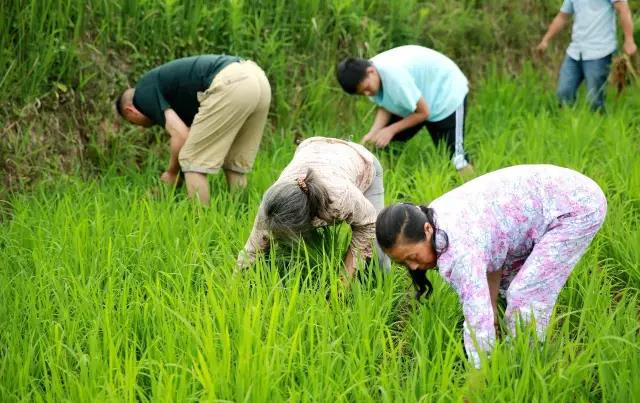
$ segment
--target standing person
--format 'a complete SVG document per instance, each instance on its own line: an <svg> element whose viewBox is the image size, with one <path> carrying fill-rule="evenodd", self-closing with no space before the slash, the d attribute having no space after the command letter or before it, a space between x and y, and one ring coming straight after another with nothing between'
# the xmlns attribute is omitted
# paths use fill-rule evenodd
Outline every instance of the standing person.
<svg viewBox="0 0 640 403"><path fill-rule="evenodd" d="M616 49L616 30L614 8L617 12L624 35L623 51L628 55L634 55L637 50L633 35L633 23L627 0L564 0L560 11L553 20L544 36L536 48L539 54L543 54L552 38L565 27L573 13L574 17L572 32L572 38L559 74L557 86L557 96L562 104L574 104L576 96L576 92L582 81L586 81L588 97L592 110L604 110L604 91L609 73L612 56Z"/></svg>
<svg viewBox="0 0 640 403"><path fill-rule="evenodd" d="M417 134L423 127L427 128L435 144L444 140L453 164L458 171L464 174L472 172L472 167L468 162L464 146L466 103L468 91L468 82L466 77L452 60L435 50L415 45L408 45L391 49L375 56L371 60L347 57L337 65L337 79L346 93L368 96L371 101L378 105L376 116L370 130L363 138L363 142L370 142L381 148L386 147L390 141L407 141Z"/></svg>
<svg viewBox="0 0 640 403"><path fill-rule="evenodd" d="M237 264L239 268L245 268L254 262L257 254L269 248L271 238L280 239L294 239L314 228L336 223L345 222L351 226L352 232L351 243L345 256L344 263L346 272L350 277L355 273L358 259L368 259L372 257L372 245L375 241L375 222L377 214L384 206L383 170L376 157L361 145L338 139L319 137L312 137L300 143L291 162L287 165L275 183L265 192L250 236L238 257ZM376 244L380 264L386 271L390 270L390 259L384 255Z"/></svg>
<svg viewBox="0 0 640 403"><path fill-rule="evenodd" d="M418 290L418 299L426 291L431 292L431 285L426 278L426 270L438 267L439 273L458 292L465 318L464 331L465 349L470 360L477 368L480 362L478 350L490 352L496 338L497 320L496 300L499 290L506 292L507 307L505 317L511 331L515 333L515 323L518 316L527 321L535 320L538 337L542 340L558 295L571 272L601 226L605 217L607 204L604 194L594 181L572 170L551 165L521 165L498 170L476 178L434 200L428 207L405 203L392 205L381 211L376 223L376 238L386 254L408 268Z"/></svg>
<svg viewBox="0 0 640 403"><path fill-rule="evenodd" d="M246 187L246 173L251 170L259 147L267 117L271 96L270 85L262 69L255 63L238 57L222 55L199 55L175 60L155 68L144 75L133 88L128 88L116 101L117 112L131 123L146 127L156 124L164 127L170 136L170 159L166 170L161 177L163 181L172 185L176 183L181 169L184 173L189 197L197 196L202 204L208 204L210 199L207 174L216 172L223 168L230 187Z"/></svg>

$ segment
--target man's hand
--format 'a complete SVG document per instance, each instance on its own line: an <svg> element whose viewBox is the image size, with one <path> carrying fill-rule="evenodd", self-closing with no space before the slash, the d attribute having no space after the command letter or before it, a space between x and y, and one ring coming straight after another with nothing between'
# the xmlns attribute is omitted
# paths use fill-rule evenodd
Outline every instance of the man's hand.
<svg viewBox="0 0 640 403"><path fill-rule="evenodd" d="M165 171L160 177L161 181L165 183L170 186L175 186L178 184L180 177L179 172L175 173L169 171Z"/></svg>
<svg viewBox="0 0 640 403"><path fill-rule="evenodd" d="M536 47L535 49L536 53L539 57L542 57L546 51L546 50L548 47L548 43L546 40L542 40Z"/></svg>
<svg viewBox="0 0 640 403"><path fill-rule="evenodd" d="M623 49L626 54L630 56L633 56L637 51L637 46L633 40L629 40L631 41L625 41L623 45Z"/></svg>
<svg viewBox="0 0 640 403"><path fill-rule="evenodd" d="M378 148L382 148L386 147L393 138L394 137L396 133L388 127L384 128L377 132L375 143Z"/></svg>
<svg viewBox="0 0 640 403"><path fill-rule="evenodd" d="M369 142L375 142L376 140L378 131L370 131L362 138L361 143L364 144L368 143Z"/></svg>
<svg viewBox="0 0 640 403"><path fill-rule="evenodd" d="M474 172L473 166L471 164L467 164L465 167L461 168L458 172L464 181L472 179Z"/></svg>

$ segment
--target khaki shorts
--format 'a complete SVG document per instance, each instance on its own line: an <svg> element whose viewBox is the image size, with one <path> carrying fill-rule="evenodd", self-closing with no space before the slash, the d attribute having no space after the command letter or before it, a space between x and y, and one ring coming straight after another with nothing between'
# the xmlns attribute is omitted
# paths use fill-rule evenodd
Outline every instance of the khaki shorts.
<svg viewBox="0 0 640 403"><path fill-rule="evenodd" d="M221 168L240 173L246 173L251 170L260 144L271 100L271 91L269 83L262 69L252 61L242 61L228 65L215 76L210 87L204 92L198 93L199 109L193 120L188 137L179 154L179 162L183 172L215 173Z"/></svg>

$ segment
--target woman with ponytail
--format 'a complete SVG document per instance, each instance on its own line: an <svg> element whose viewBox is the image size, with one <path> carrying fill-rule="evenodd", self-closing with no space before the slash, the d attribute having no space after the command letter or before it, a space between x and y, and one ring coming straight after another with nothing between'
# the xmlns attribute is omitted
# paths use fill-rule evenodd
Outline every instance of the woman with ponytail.
<svg viewBox="0 0 640 403"><path fill-rule="evenodd" d="M506 296L505 320L514 335L517 317L527 322L535 321L538 337L542 340L560 290L604 221L607 205L603 192L595 182L575 171L550 165L522 165L501 169L474 179L436 199L428 206L417 206L409 203L395 204L384 209L377 218L376 235L378 242L388 256L408 268L417 290L417 298L430 293L432 288L426 277L426 270L437 268L439 273L458 293L465 317L464 332L465 349L474 366L479 367L480 361L478 351L490 352L496 338L497 322L497 296L500 291Z"/></svg>
<svg viewBox="0 0 640 403"><path fill-rule="evenodd" d="M346 273L351 276L355 273L357 260L372 258L372 246L375 242L375 222L377 214L384 206L383 171L376 157L359 144L333 138L313 137L301 142L292 160L283 171L278 179L264 194L251 234L237 260L238 267L245 268L255 261L257 253L268 250L270 239L294 239L314 228L342 222L348 223L352 230L352 239L344 260ZM380 265L387 271L390 267L390 261L376 245Z"/></svg>

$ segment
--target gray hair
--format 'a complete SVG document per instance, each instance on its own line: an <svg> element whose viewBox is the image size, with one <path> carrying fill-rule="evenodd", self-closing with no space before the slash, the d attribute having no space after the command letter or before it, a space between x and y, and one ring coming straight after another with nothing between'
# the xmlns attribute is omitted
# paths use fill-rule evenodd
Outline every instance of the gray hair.
<svg viewBox="0 0 640 403"><path fill-rule="evenodd" d="M304 183L304 189L294 180L274 183L266 192L263 199L264 210L267 228L276 238L289 239L294 239L312 229L311 221L315 217L323 218L331 201L327 190L315 177L313 172L310 168L302 179Z"/></svg>

